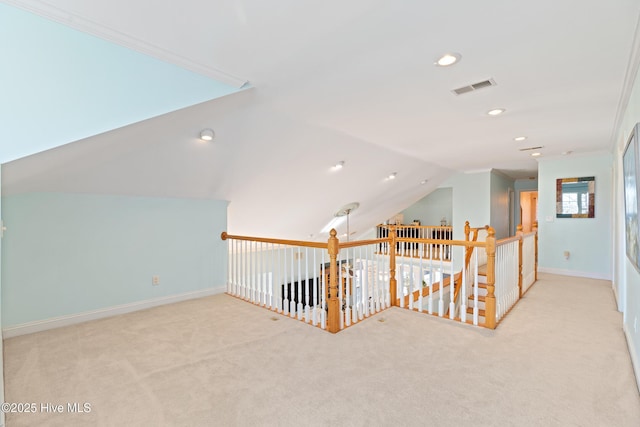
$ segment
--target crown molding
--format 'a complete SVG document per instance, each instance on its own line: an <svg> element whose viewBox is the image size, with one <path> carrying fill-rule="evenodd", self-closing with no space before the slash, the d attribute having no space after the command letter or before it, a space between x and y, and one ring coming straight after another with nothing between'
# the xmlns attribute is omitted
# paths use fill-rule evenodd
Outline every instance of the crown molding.
<svg viewBox="0 0 640 427"><path fill-rule="evenodd" d="M618 131L620 128L629 103L632 92L640 67L640 13L637 21L629 58L625 74L623 86L617 108L615 119L610 138L610 145L614 151L617 143Z"/></svg>
<svg viewBox="0 0 640 427"><path fill-rule="evenodd" d="M237 88L243 88L249 84L248 80L237 77L213 67L207 66L172 52L139 39L131 35L92 21L72 12L66 11L41 0L0 0L4 3L32 13L85 33L89 34L138 52L178 66Z"/></svg>

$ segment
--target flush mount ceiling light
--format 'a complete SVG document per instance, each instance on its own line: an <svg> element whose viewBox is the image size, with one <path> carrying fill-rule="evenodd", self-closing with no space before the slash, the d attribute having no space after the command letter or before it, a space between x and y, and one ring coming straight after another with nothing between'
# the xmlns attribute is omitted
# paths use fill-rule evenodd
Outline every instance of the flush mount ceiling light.
<svg viewBox="0 0 640 427"><path fill-rule="evenodd" d="M450 66L456 63L461 59L461 55L457 53L446 53L437 59L434 65L441 67L445 67Z"/></svg>
<svg viewBox="0 0 640 427"><path fill-rule="evenodd" d="M539 152L533 152L535 153L531 153L532 158L533 157L537 157L541 156L541 153Z"/></svg>
<svg viewBox="0 0 640 427"><path fill-rule="evenodd" d="M520 137L515 137L514 140L517 141L523 141L527 139L527 137L525 136L518 136Z"/></svg>
<svg viewBox="0 0 640 427"><path fill-rule="evenodd" d="M334 169L339 170L343 168L345 163L345 161L340 161L334 165Z"/></svg>
<svg viewBox="0 0 640 427"><path fill-rule="evenodd" d="M389 174L387 178L390 180L395 179L397 175L397 172L394 172L390 174L390 176Z"/></svg>
<svg viewBox="0 0 640 427"><path fill-rule="evenodd" d="M488 115L493 116L497 116L503 114L506 110L507 109L499 108L497 109L493 109L487 112Z"/></svg>
<svg viewBox="0 0 640 427"><path fill-rule="evenodd" d="M203 130L200 133L200 139L204 141L212 141L215 136L215 134L213 130L208 128Z"/></svg>

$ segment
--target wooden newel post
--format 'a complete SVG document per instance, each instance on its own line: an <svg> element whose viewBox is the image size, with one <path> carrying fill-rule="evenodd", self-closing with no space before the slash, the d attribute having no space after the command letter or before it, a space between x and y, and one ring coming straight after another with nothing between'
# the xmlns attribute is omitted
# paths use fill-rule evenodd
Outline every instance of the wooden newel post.
<svg viewBox="0 0 640 427"><path fill-rule="evenodd" d="M469 221L466 221L465 223L464 230L465 236L465 240L468 241L470 236L470 226Z"/></svg>
<svg viewBox="0 0 640 427"><path fill-rule="evenodd" d="M535 232L535 238L534 242L535 248L535 264L534 268L535 276L535 281L539 280L538 279L538 223L536 220L533 224L533 228Z"/></svg>
<svg viewBox="0 0 640 427"><path fill-rule="evenodd" d="M518 271L518 278L519 298L522 298L522 286L523 278L522 274L523 256L523 228L521 224L517 226L517 231L516 235L520 238L518 243L519 247L518 252L518 260L519 264Z"/></svg>
<svg viewBox="0 0 640 427"><path fill-rule="evenodd" d="M334 228L330 232L330 237L328 241L328 249L330 261L328 291L328 298L327 305L328 309L327 328L330 333L337 333L340 329L340 308L338 294L338 275L337 256L339 252L339 241L336 237L337 232Z"/></svg>
<svg viewBox="0 0 640 427"><path fill-rule="evenodd" d="M397 292L396 267L396 229L394 225L391 225L389 229L389 248L390 270L389 272L390 276L390 306L398 306Z"/></svg>
<svg viewBox="0 0 640 427"><path fill-rule="evenodd" d="M488 227L488 235L486 239L487 265L487 293L485 297L485 326L490 329L496 329L496 314L495 285L495 264L496 246L495 229L492 227Z"/></svg>

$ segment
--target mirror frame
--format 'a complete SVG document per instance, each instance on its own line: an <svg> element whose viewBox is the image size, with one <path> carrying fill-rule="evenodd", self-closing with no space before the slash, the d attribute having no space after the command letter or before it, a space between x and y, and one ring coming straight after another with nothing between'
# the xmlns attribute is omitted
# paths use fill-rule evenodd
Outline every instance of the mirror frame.
<svg viewBox="0 0 640 427"><path fill-rule="evenodd" d="M595 179L594 175L589 177L565 178L560 178L556 180L556 218L595 218ZM563 185L565 183L574 183L577 182L589 182L589 201L588 212L575 214L563 213L562 205Z"/></svg>

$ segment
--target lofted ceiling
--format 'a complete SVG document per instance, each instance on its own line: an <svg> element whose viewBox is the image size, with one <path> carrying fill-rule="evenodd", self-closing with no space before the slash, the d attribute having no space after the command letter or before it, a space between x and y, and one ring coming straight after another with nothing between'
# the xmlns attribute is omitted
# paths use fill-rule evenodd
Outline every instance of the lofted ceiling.
<svg viewBox="0 0 640 427"><path fill-rule="evenodd" d="M352 230L362 232L420 199L453 173L481 169L498 169L516 179L536 175L537 163L524 148L535 147L545 157L609 150L626 91L626 77L636 65L634 47L640 9L638 0L579 0L520 2L509 0L398 1L368 0L310 2L297 0L258 1L254 0L155 2L150 0L95 2L79 0L9 0L5 2L243 90L103 133L2 165L3 194L38 191L57 191L145 196L212 198L228 200L230 233L302 239L325 239L319 232L343 205L358 201L361 207L351 216ZM492 78L496 85L461 95L452 94L453 89ZM449 67L434 67L435 58L448 51L463 55L459 63ZM217 138L205 145L196 138L202 128L214 128ZM494 108L505 108L506 113L492 118L485 113ZM342 171L331 168L338 160L346 162ZM524 142L513 141L517 136L527 136ZM397 179L386 179L394 171Z"/></svg>

